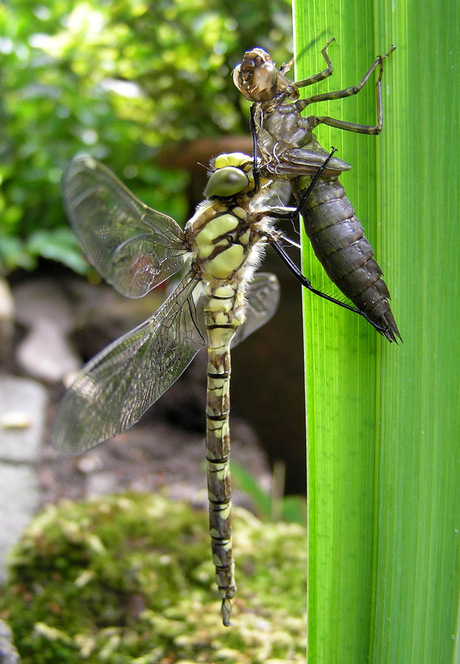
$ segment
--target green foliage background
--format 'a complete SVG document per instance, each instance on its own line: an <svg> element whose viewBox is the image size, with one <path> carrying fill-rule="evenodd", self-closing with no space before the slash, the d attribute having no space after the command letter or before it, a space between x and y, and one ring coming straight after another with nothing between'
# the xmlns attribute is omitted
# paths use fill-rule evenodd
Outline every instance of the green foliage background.
<svg viewBox="0 0 460 664"><path fill-rule="evenodd" d="M281 58L287 59L292 49L291 9L289 0L255 0L249 4L243 0L179 0L102 2L98 0L37 2L28 0L17 0L0 4L0 206L0 275L17 267L34 268L37 256L59 259L79 271L85 270L76 241L68 228L60 200L60 181L64 165L79 151L90 152L111 167L147 203L179 218L185 214L184 192L186 174L161 170L154 166L155 156L171 143L236 133L247 134L247 106L231 82L231 68L241 60L243 52L257 44L273 51Z"/></svg>

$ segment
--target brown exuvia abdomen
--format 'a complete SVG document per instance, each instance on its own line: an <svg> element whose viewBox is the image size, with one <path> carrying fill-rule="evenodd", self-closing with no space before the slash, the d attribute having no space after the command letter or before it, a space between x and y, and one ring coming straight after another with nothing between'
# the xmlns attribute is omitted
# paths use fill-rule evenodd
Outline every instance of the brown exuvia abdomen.
<svg viewBox="0 0 460 664"><path fill-rule="evenodd" d="M326 179L320 178L304 204L302 210L306 232L316 254L329 277L338 287L366 316L376 329L391 342L401 338L388 301L390 297L388 289L382 277L382 271L373 257L373 250L367 238L341 183L335 178Z"/></svg>

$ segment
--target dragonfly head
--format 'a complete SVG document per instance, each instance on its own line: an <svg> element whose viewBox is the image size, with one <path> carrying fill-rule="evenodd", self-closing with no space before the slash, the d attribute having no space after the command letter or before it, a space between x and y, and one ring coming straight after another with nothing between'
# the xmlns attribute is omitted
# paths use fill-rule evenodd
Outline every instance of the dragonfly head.
<svg viewBox="0 0 460 664"><path fill-rule="evenodd" d="M213 171L208 181L205 193L208 199L215 198L230 198L237 195L251 191L254 187L253 166L253 161L251 157L242 153L237 152L233 153L223 154L215 158L213 165L214 173Z"/></svg>

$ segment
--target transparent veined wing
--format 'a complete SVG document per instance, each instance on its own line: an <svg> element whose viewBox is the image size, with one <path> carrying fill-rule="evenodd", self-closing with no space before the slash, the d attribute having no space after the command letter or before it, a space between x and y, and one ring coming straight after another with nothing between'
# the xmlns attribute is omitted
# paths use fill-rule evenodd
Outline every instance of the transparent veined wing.
<svg viewBox="0 0 460 664"><path fill-rule="evenodd" d="M52 435L52 443L57 450L67 453L80 453L127 429L137 422L143 414L179 377L205 343L196 321L196 314L193 298L193 290L197 284L196 277L189 273L154 315L110 345L86 365L66 393L59 407L55 420Z"/></svg>
<svg viewBox="0 0 460 664"><path fill-rule="evenodd" d="M260 150L263 160L260 170L264 178L283 178L288 180L305 175L313 176L324 163L328 156L327 151L315 152L300 148L292 148L281 151L275 157L261 146ZM351 168L349 164L343 160L332 157L329 161L325 171L326 175L336 175Z"/></svg>
<svg viewBox="0 0 460 664"><path fill-rule="evenodd" d="M88 259L108 283L125 297L141 297L182 268L188 257L183 231L174 219L147 206L137 199L111 171L98 161L88 156L74 158L63 175L63 193L66 211L72 226L79 238Z"/></svg>
<svg viewBox="0 0 460 664"><path fill-rule="evenodd" d="M258 208L267 208L267 214L269 214L270 208L285 207L287 206L291 195L291 186L289 182L277 181L270 181L267 185L263 186L258 198Z"/></svg>
<svg viewBox="0 0 460 664"><path fill-rule="evenodd" d="M255 274L253 279L247 287L246 298L246 315L244 323L239 327L232 343L233 348L270 320L275 313L280 299L280 287L278 279L274 274L261 272Z"/></svg>

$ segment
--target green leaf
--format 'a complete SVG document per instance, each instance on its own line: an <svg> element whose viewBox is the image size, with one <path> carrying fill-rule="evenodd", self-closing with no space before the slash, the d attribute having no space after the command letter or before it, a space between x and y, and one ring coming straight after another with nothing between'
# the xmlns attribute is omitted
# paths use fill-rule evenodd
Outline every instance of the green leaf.
<svg viewBox="0 0 460 664"><path fill-rule="evenodd" d="M281 519L290 523L295 523L306 526L306 519L305 498L301 496L290 495L277 498L274 494L279 493L276 486L276 471L274 472L273 481L275 488L270 494L262 488L254 475L246 470L243 466L232 460L231 467L232 483L238 490L243 491L249 495L253 502L254 506L259 517L267 521L276 521ZM282 493L283 487L280 488Z"/></svg>
<svg viewBox="0 0 460 664"><path fill-rule="evenodd" d="M237 488L245 492L252 498L260 516L267 520L270 518L271 510L271 502L270 495L261 488L254 475L248 471L242 466L233 460L231 463L231 469L232 481Z"/></svg>
<svg viewBox="0 0 460 664"><path fill-rule="evenodd" d="M3 276L7 274L11 269L18 267L25 269L32 269L37 266L35 258L29 255L26 250L24 243L20 238L15 236L11 237L0 232L0 275Z"/></svg>
<svg viewBox="0 0 460 664"><path fill-rule="evenodd" d="M383 80L384 128L378 138L322 128L316 132L323 147L337 146L338 156L352 164L352 171L341 178L374 249L392 296L392 308L404 341L399 347L380 337L366 321L306 293L304 302L307 391L309 506L309 587L308 591L309 663L427 664L458 661L460 468L459 311L458 213L459 153L458 8L446 0L422 8L412 0L363 4L345 0L297 0L295 10L298 61L297 80L325 69L320 50L332 35L337 39L329 48L335 74L307 94L339 89L358 83L376 57L396 43L397 49L386 62ZM308 112L369 124L375 122L375 76L356 97L310 106ZM303 267L315 286L331 291L327 278L307 245Z"/></svg>
<svg viewBox="0 0 460 664"><path fill-rule="evenodd" d="M80 274L87 274L89 270L88 262L83 258L78 240L73 231L69 228L62 227L54 230L38 230L34 232L28 237L27 248L30 254L34 256L39 256L60 262Z"/></svg>

